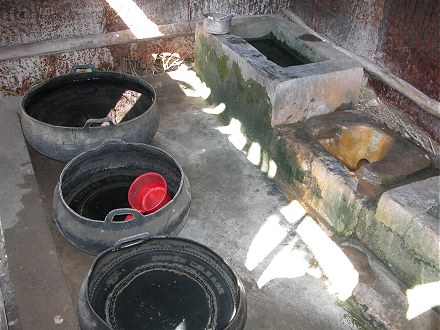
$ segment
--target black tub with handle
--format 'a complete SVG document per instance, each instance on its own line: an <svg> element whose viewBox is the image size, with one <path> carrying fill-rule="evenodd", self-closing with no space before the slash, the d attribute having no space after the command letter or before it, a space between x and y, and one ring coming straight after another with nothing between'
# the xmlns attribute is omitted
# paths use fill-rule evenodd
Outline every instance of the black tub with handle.
<svg viewBox="0 0 440 330"><path fill-rule="evenodd" d="M246 318L246 296L244 288L238 276L220 256L205 246L191 240L180 238L158 237L150 238L148 233L120 240L114 247L100 254L96 259L82 285L79 293L78 308L80 328L84 330L133 329L198 329L243 329Z"/></svg>
<svg viewBox="0 0 440 330"><path fill-rule="evenodd" d="M53 210L55 221L60 231L67 240L78 248L88 253L96 255L113 245L117 240L141 233L148 232L152 235L177 235L185 224L191 206L191 196L189 182L181 167L174 158L161 149L148 145L137 143L127 143L113 139L96 148L82 153L67 163L62 172L55 188L53 200ZM131 184L138 176L147 172L156 172L165 178L172 199L166 205L152 213L144 215L131 208L128 201L128 191Z"/></svg>
<svg viewBox="0 0 440 330"><path fill-rule="evenodd" d="M21 123L24 135L29 145L42 154L53 159L61 161L68 161L85 150L96 147L104 141L110 139L118 139L128 142L148 143L153 137L159 125L159 113L156 103L156 93L152 86L137 77L116 72L98 71L91 65L81 65L72 67L71 73L43 81L29 90L23 98L21 106ZM77 72L78 69L89 69L90 72Z"/></svg>

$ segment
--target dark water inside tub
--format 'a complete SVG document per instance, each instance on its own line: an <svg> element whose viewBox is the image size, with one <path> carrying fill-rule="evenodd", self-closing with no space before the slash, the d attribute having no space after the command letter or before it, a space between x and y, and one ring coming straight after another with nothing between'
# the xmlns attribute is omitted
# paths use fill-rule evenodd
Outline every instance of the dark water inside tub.
<svg viewBox="0 0 440 330"><path fill-rule="evenodd" d="M131 207L128 201L128 191L131 184L137 176L120 175L110 176L110 175L101 179L91 182L73 196L67 199L73 199L67 203L77 213L89 219L99 220L103 221L108 213L113 209L122 208L131 208ZM124 220L126 216L115 216L114 221Z"/></svg>
<svg viewBox="0 0 440 330"><path fill-rule="evenodd" d="M172 271L160 270L153 270L141 274L133 279L118 292L115 300L111 300L108 304L109 320L114 329L206 329L209 323L211 314L211 308L205 290L198 282L186 275Z"/></svg>
<svg viewBox="0 0 440 330"><path fill-rule="evenodd" d="M313 62L304 56L297 51L291 48L284 42L276 38L274 34L271 33L267 35L259 38L249 38L245 40L254 47L261 53L267 57L267 59L282 67L287 67L301 65L311 63Z"/></svg>

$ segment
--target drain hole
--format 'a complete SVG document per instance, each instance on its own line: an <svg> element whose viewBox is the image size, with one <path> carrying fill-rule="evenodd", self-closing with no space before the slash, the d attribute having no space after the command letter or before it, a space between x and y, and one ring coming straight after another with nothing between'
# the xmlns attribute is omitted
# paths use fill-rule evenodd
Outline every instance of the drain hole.
<svg viewBox="0 0 440 330"><path fill-rule="evenodd" d="M360 168L362 166L370 163L368 159L364 158L363 158L359 160L356 166L356 170Z"/></svg>

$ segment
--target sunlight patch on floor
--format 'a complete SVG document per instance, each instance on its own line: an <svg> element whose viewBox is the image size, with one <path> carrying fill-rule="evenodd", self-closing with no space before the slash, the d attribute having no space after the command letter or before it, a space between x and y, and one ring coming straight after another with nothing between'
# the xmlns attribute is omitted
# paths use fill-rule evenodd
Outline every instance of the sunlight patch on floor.
<svg viewBox="0 0 440 330"><path fill-rule="evenodd" d="M226 105L223 103L221 103L216 106L209 108L203 108L202 111L206 113L216 115L220 114L226 109Z"/></svg>
<svg viewBox="0 0 440 330"><path fill-rule="evenodd" d="M228 139L232 144L234 147L240 150L244 150L243 149L247 143L247 139L245 135L242 133L241 127L241 123L238 119L232 118L229 125L217 128L222 134L224 134L228 135Z"/></svg>
<svg viewBox="0 0 440 330"><path fill-rule="evenodd" d="M281 218L277 215L271 215L260 228L249 247L245 263L245 267L250 271L254 269L277 247L283 240L288 234L286 228L281 225Z"/></svg>
<svg viewBox="0 0 440 330"><path fill-rule="evenodd" d="M285 246L277 254L271 261L260 277L257 282L258 287L261 288L271 280L278 278L296 278L305 275L310 265L308 261L306 252L294 246L298 239L293 239Z"/></svg>
<svg viewBox="0 0 440 330"><path fill-rule="evenodd" d="M324 274L329 280L329 292L336 295L340 300L346 300L351 296L354 289L358 283L359 275L351 262L339 247L327 235L312 218L306 216L297 227L297 233L313 254L322 270Z"/></svg>
<svg viewBox="0 0 440 330"><path fill-rule="evenodd" d="M302 206L297 200L292 200L289 204L285 206L280 209L280 212L284 217L290 224L294 224L296 223L305 217L306 213L305 209Z"/></svg>
<svg viewBox="0 0 440 330"><path fill-rule="evenodd" d="M413 289L408 289L406 293L408 302L408 309L406 315L407 319L410 320L418 316L432 308L440 305L440 281L417 285Z"/></svg>
<svg viewBox="0 0 440 330"><path fill-rule="evenodd" d="M274 214L268 217L262 225L249 246L245 266L249 271L253 271L275 251L278 250L257 280L257 284L260 289L272 280L280 278L293 278L308 275L318 278L324 277L329 292L335 295L341 300L345 300L351 296L354 289L358 283L359 275L351 262L341 249L311 217L307 215L305 210L298 201L294 200L279 210L279 214Z"/></svg>
<svg viewBox="0 0 440 330"><path fill-rule="evenodd" d="M252 164L257 166L260 164L261 152L261 147L259 143L253 142L252 143L247 154L247 158Z"/></svg>
<svg viewBox="0 0 440 330"><path fill-rule="evenodd" d="M200 79L193 70L192 70L186 65L182 63L177 70L168 72L168 76L179 84L180 89L188 96L193 97L199 97L203 99L207 99L211 93L211 89L203 82ZM216 112L212 114L217 114ZM216 108L217 106L212 107ZM206 111L204 112L211 113Z"/></svg>

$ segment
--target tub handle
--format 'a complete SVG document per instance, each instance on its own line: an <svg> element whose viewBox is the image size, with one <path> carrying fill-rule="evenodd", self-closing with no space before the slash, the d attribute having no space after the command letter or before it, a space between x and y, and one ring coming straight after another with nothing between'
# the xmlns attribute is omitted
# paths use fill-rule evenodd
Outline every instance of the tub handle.
<svg viewBox="0 0 440 330"><path fill-rule="evenodd" d="M82 69L89 69L93 72L95 72L97 71L94 65L92 64L74 64L71 69L70 74L74 74L77 70Z"/></svg>
<svg viewBox="0 0 440 330"><path fill-rule="evenodd" d="M115 216L127 215L131 215L135 218L133 219L136 220L143 221L142 217L144 216L138 211L132 208L119 208L117 209L111 210L106 216L104 220L104 222L113 222L122 223L119 221L113 221L113 220Z"/></svg>
<svg viewBox="0 0 440 330"><path fill-rule="evenodd" d="M121 240L116 241L112 249L112 251L118 251L122 249L134 246L139 244L142 243L147 240L151 237L149 233L145 232L146 233L143 233L128 237L120 239Z"/></svg>
<svg viewBox="0 0 440 330"><path fill-rule="evenodd" d="M106 117L102 118L91 118L86 121L83 127L86 128L95 127L92 125L107 123L109 123L109 125L113 126L114 124L111 118L109 117Z"/></svg>

